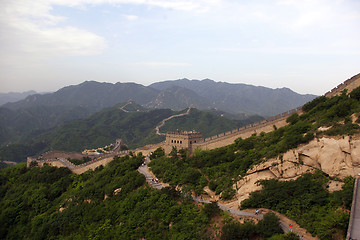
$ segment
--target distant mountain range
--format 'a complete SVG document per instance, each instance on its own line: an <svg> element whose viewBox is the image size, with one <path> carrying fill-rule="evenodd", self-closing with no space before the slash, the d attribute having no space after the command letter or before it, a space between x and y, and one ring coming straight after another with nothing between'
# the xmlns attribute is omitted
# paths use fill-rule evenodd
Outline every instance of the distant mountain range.
<svg viewBox="0 0 360 240"><path fill-rule="evenodd" d="M34 130L26 135L19 134L18 142L0 147L0 160L14 161L16 162L25 161L26 157L52 149L68 151L81 151L86 148L92 148L104 146L114 142L116 138L121 138L130 148L134 148L148 144L163 141L165 137L156 134L155 127L164 119L179 113L178 111L173 111L169 109L162 109L144 110L143 107L131 102L118 104L110 108L106 108L85 118L65 123L51 129ZM194 129L203 133L203 137L207 137L231 130L247 124L253 120L236 121L215 115L209 112L199 110L192 108L189 114L178 118L174 118L166 122L165 126L159 129L162 132L179 130L192 130Z"/></svg>
<svg viewBox="0 0 360 240"><path fill-rule="evenodd" d="M110 111L114 111L116 104L129 102L130 99L132 103L119 111L123 112L136 110L144 113L156 109L166 109L171 116L171 111L179 111L191 106L201 110L206 110L213 116L225 117L227 121L233 120L233 124L225 123L226 126L238 126L260 120L264 117L277 114L302 105L316 96L312 95L300 95L286 88L278 89L273 89L242 84L232 84L221 82L215 82L208 79L200 81L196 80L180 79L182 80L160 82L147 86L134 83L103 83L92 81L87 81L77 85L65 87L53 93L41 94L34 94L16 102L8 102L0 107L0 146L18 143L24 143L55 129L57 132L65 124L76 124L72 121L88 121L88 124L82 124L80 129L72 128L75 133L85 131L81 135L86 136L86 132L91 131L97 126L97 122L88 119L97 115L92 115L110 107ZM121 128L129 134L123 137L129 143L134 145L146 143L159 138L144 137L145 141L136 140L138 135L144 130L140 130L130 133L126 128L134 128L131 124L143 121L139 120L134 116L147 118L149 116L136 113L129 123ZM96 145L107 142L120 133L116 130L111 128L111 120L101 119L105 123L109 123L109 127L101 123L102 128L98 132L111 130L116 135L112 134L99 140L92 138L90 142L77 141L85 146ZM61 142L73 137L58 138L61 134L55 134L51 141L53 146L61 146ZM197 128L189 126L196 125L197 121L193 119L183 122L179 122L175 124L186 126L189 130ZM205 124L202 130L213 134L214 127ZM55 145L55 138L62 139L59 143ZM166 131L171 126L176 129L175 125L166 125ZM72 145L61 149L71 150ZM107 117L109 113L100 112ZM118 122L121 116L127 118L120 113ZM212 119L209 114L206 119ZM157 121L153 120L152 127ZM43 147L40 143L36 146ZM203 116L203 112L197 117ZM77 144L76 149L81 148ZM241 119L241 123L236 122ZM80 139L80 135L75 137Z"/></svg>
<svg viewBox="0 0 360 240"><path fill-rule="evenodd" d="M162 91L148 106L161 108L166 107L173 108L169 104L169 95L178 100L177 104L183 107L191 102L200 109L208 109L213 108L230 113L237 114L241 113L254 114L265 116L271 116L301 106L317 96L308 94L304 95L298 94L287 88L274 89L243 84L232 84L224 82L217 82L207 79L201 81L195 80L182 79L180 80L159 82L150 85L149 87Z"/></svg>
<svg viewBox="0 0 360 240"><path fill-rule="evenodd" d="M77 85L65 87L55 92L41 95L37 94L29 96L25 99L17 102L5 104L2 106L13 110L38 106L55 106L82 107L86 108L89 112L95 112L103 108L112 106L120 102L125 102L131 99L137 103L148 108L168 108L174 110L180 110L192 105L197 108L203 110L215 109L233 114L242 114L268 116L274 115L300 106L316 97L310 94L302 95L294 92L288 88L274 89L243 84L233 84L222 82L217 82L208 79L202 80L194 80L183 79L179 80L159 82L146 86L134 83L101 83L93 81L87 81Z"/></svg>
<svg viewBox="0 0 360 240"><path fill-rule="evenodd" d="M36 94L36 92L32 90L24 92L14 92L4 93L0 93L0 106L8 102L15 102L23 99L30 95Z"/></svg>

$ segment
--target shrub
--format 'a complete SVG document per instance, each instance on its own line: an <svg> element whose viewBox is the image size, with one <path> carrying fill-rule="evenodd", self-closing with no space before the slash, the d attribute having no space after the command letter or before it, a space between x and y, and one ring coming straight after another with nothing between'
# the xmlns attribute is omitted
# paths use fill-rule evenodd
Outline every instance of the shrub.
<svg viewBox="0 0 360 240"><path fill-rule="evenodd" d="M232 222L227 224L226 224L222 227L222 231L221 240L233 240L244 239L242 240L250 239L256 235L256 226L251 222L247 222L243 224L241 224Z"/></svg>
<svg viewBox="0 0 360 240"><path fill-rule="evenodd" d="M280 223L279 219L274 213L270 212L266 214L265 214L263 219L259 221L256 227L257 231L257 233L261 235L262 237L267 238L271 237L271 236L279 233L283 233L283 232L280 226Z"/></svg>
<svg viewBox="0 0 360 240"><path fill-rule="evenodd" d="M217 203L218 202L212 201L211 203L207 204L204 205L203 211L208 218L211 218L216 216L220 213L220 209Z"/></svg>
<svg viewBox="0 0 360 240"><path fill-rule="evenodd" d="M357 100L360 100L360 87L355 88L353 91L350 92L350 97Z"/></svg>
<svg viewBox="0 0 360 240"><path fill-rule="evenodd" d="M319 96L321 97L318 97L311 101L303 105L302 109L304 112L308 112L319 104L324 102L328 99L324 96Z"/></svg>
<svg viewBox="0 0 360 240"><path fill-rule="evenodd" d="M224 190L221 195L221 198L225 200L229 200L232 199L235 193L235 189L231 188L228 188Z"/></svg>
<svg viewBox="0 0 360 240"><path fill-rule="evenodd" d="M299 115L297 113L293 113L292 115L287 118L286 122L291 124L292 125L296 123L299 119Z"/></svg>

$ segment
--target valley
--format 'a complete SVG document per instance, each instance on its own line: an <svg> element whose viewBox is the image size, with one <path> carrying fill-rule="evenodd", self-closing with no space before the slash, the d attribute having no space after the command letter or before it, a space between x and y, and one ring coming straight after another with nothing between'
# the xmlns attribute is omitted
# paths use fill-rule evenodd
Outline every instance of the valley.
<svg viewBox="0 0 360 240"><path fill-rule="evenodd" d="M211 136L204 136L201 141L191 143L192 152L185 149L169 148L169 142L161 142L121 151L117 146L113 152L96 154L97 156L80 155L51 151L35 157L28 157L27 170L30 175L39 166L46 171L53 166L57 168L65 167L81 178L89 174L102 174L114 170L115 165L138 159L129 167L143 175L140 186L145 182L150 186L172 196L179 194L185 199L190 197L204 210L216 200L218 208L224 212L221 218L240 219L245 223L235 226L242 228L248 220L254 230L252 237L262 235L260 228L261 224L274 216L279 219L279 227L283 229L285 236L296 233L300 239L332 239L336 236L345 236L351 202L353 181L360 169L360 163L358 150L359 132L359 88L352 87L360 83L360 77L357 76L331 91L331 96L319 97L303 106L254 123L224 131ZM156 116L149 131L156 136L169 127L182 121L184 132L191 131L183 126L194 126L192 122L201 116L208 120L207 125L213 127L213 119L220 121L226 119L203 112L191 107L179 112L168 110L140 110L134 102L126 102L93 115L110 124L114 113L118 114L114 119L132 116L128 120L133 124L138 124L138 116ZM116 183L103 195L105 190L100 190L99 201L115 199L118 194L126 189L125 185ZM320 223L312 226L305 222L310 210L316 213L311 219ZM236 223L235 219L224 223L221 232L224 237L227 233L226 227ZM73 163L73 158L90 157L86 162L78 165ZM291 205L298 204L296 208L283 207L281 200ZM254 215L254 209L263 209L264 215ZM61 211L70 211L62 199ZM94 195L90 194L84 201L94 202ZM318 208L327 217L319 219ZM347 85L352 86L351 92L343 92ZM300 187L302 192L293 192L293 186ZM329 224L329 219L335 222L327 228L320 227ZM274 210L276 214L272 216L269 209ZM23 163L16 168L24 168ZM312 201L312 205L306 205L308 201ZM335 210L342 205L343 210ZM299 196L305 196L302 200Z"/></svg>

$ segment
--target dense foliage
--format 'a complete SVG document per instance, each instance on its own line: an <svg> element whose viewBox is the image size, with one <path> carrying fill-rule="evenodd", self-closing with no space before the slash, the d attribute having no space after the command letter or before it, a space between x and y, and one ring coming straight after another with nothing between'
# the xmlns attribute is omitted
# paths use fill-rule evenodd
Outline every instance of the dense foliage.
<svg viewBox="0 0 360 240"><path fill-rule="evenodd" d="M175 118L168 121L166 123L160 130L164 133L168 131L174 131L178 129L189 131L195 130L201 132L204 138L216 135L223 132L232 130L244 125L240 121L236 122L223 117L217 116L209 112L202 111L195 109L191 109L190 114L179 118Z"/></svg>
<svg viewBox="0 0 360 240"><path fill-rule="evenodd" d="M354 119L359 119L360 108L359 93L359 87L348 95L345 91L341 95L330 98L320 97L315 99L304 106L302 115L294 114L287 119L288 125L268 133L261 133L245 139L238 138L234 144L224 147L208 151L195 150L191 158L180 149L169 157L161 156L153 159L150 166L156 175L164 181L174 185L180 185L186 190L192 190L199 194L203 193L203 187L207 186L217 194L221 194L222 199L231 199L235 191L232 187L233 183L241 178L251 166L280 155L290 149L296 147L300 144L308 142L314 138L325 135L352 134L359 132L359 120L354 123ZM344 190L330 194L324 187L327 179L316 173L314 176L306 175L295 182L277 183L274 179L267 182L260 182L266 186L276 186L275 191L261 193L262 198L257 203L253 198L249 200L252 204L244 202L244 207L264 207L276 210L300 222L306 229L324 239L330 239L336 235L343 236L347 226L348 214L338 208L350 209L352 190L352 183L349 179L345 180ZM320 126L328 127L327 131L317 131ZM261 194L253 193L254 197ZM298 164L302 164L301 159Z"/></svg>
<svg viewBox="0 0 360 240"><path fill-rule="evenodd" d="M356 97L357 88L350 93L350 98L345 92L341 95L332 98L320 97L304 105L304 109L305 113L299 116L296 112L287 119L288 125L268 133L263 132L245 139L238 138L234 144L220 148L208 151L195 150L191 158L181 153L168 157L155 158L150 165L154 172L166 182L176 185L185 185L200 194L202 189L206 185L217 194L221 193L223 198L227 199L231 198L233 193L232 184L240 178L245 175L246 171L252 166L273 157L275 157L300 144L309 142L315 137L319 137L325 134L331 135L344 134L352 134L359 131L359 124L352 122L351 115L360 113L360 102ZM330 127L328 131L321 132L316 131L321 126L325 126ZM184 151L180 149L179 152Z"/></svg>
<svg viewBox="0 0 360 240"><path fill-rule="evenodd" d="M126 110L131 112L125 112L119 108L124 104L119 104L111 108L106 109L92 115L85 119L69 122L48 131L38 131L36 137L27 138L21 143L0 147L0 160L20 162L25 161L26 157L41 153L51 149L70 151L80 151L104 146L114 142L116 138L121 138L130 148L134 148L152 143L156 143L164 140L164 136L157 135L154 128L164 119L170 116L185 112L187 110L176 112L169 109L162 109L147 111L131 111L135 109L143 109L134 103L125 106ZM189 115L184 117L171 119L165 125L165 130L160 131L175 130L179 129L184 130L200 129L205 132L204 136L221 133L238 127L240 123L212 114L192 109Z"/></svg>
<svg viewBox="0 0 360 240"><path fill-rule="evenodd" d="M5 239L174 239L205 239L211 236L210 226L212 217L218 215L216 204L196 205L190 200L180 195L174 187L180 185L185 193L193 190L198 194L203 193L203 187L208 186L224 199L231 199L234 193L231 185L244 175L250 167L324 134L351 134L358 131L359 125L353 122L353 114L360 111L359 90L355 89L350 95L343 94L329 99L319 98L304 106L305 113L299 116L295 114L288 118L288 126L277 129L270 133L261 133L246 139L238 139L232 145L209 151L196 150L191 158L186 149L174 149L168 158L160 148L153 153L150 166L156 175L172 186L158 191L145 186L145 177L136 171L143 161L142 155L116 158L106 166L78 175L72 174L67 168L55 168L50 166L26 168L25 164L0 170L0 238ZM295 181L281 182L274 180L258 182L265 187L262 191L253 193L250 198L242 203L243 207L264 207L276 210L292 218L312 233L317 235L322 239L332 239L343 236L347 226L352 193L352 179L346 179L342 191L330 193L325 189L329 178L318 172L314 174L306 174ZM92 137L91 133L98 137L95 142L102 143L106 137L121 129L129 138L131 134L140 138L149 126L152 130L159 120L173 114L170 110L157 110L146 113L137 112L127 115L114 109L89 119L69 124L67 128L58 128L56 133L64 133L63 138L56 139L57 134L52 135L55 146L69 146ZM278 219L269 213L257 226L250 222L242 225L232 222L227 222L222 229L222 239L250 239L255 236L272 239L297 239L291 234L280 235ZM127 122L132 126L142 126L133 132L121 125L112 124L120 120ZM329 126L329 130L322 132L317 131L318 126ZM80 143L71 147L80 147ZM87 145L82 142L81 148ZM93 119L100 119L99 123Z"/></svg>
<svg viewBox="0 0 360 240"><path fill-rule="evenodd" d="M343 236L346 234L349 217L349 212L352 199L353 183L353 178L346 178L343 186L343 190L329 193L326 187L329 179L319 171L314 174L306 174L295 180L280 182L276 180L262 180L258 183L263 185L263 190L251 193L249 198L240 203L242 208L260 208L260 207L272 209L284 214L297 221L298 224L306 229L313 234L318 236L322 239L326 240L335 239L338 235Z"/></svg>
<svg viewBox="0 0 360 240"><path fill-rule="evenodd" d="M117 158L105 167L101 167L94 171L88 171L81 175L73 175L68 169L45 166L41 168L35 167L27 169L24 163L0 171L0 239L7 239L142 239L199 239L208 237L207 228L210 219L218 210L212 211L213 207L201 207L182 197L176 191L166 188L160 191L144 187L145 177L134 170L143 162L142 157L128 157Z"/></svg>
<svg viewBox="0 0 360 240"><path fill-rule="evenodd" d="M233 221L226 224L222 227L222 231L221 240L240 240L252 239L257 236L263 237L263 239L267 239L272 236L277 235L283 236L283 231L280 226L279 218L275 214L270 212L270 213L265 214L263 219L259 221L256 225L251 221L242 224Z"/></svg>

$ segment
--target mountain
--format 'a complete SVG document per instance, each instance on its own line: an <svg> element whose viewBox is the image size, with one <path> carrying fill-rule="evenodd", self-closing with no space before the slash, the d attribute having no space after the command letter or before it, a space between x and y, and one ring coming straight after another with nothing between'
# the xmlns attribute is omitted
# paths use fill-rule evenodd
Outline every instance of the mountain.
<svg viewBox="0 0 360 240"><path fill-rule="evenodd" d="M71 106L50 106L40 105L38 106L31 106L27 108L16 109L14 110L3 107L0 108L0 145L2 145L20 141L27 137L31 138L43 131L54 127L65 122L66 122L87 117L91 113L86 108L78 106L73 107Z"/></svg>
<svg viewBox="0 0 360 240"><path fill-rule="evenodd" d="M86 81L78 85L68 86L63 88L53 93L45 94L42 95L38 94L32 95L23 100L13 103L8 103L2 106L11 109L16 109L25 108L42 105L47 106L78 106L86 108L90 111L94 112L107 107L110 107L118 103L127 101L131 99L140 104L145 104L152 100L158 93L158 91L135 83L119 83L114 84L108 83L101 83L94 81Z"/></svg>
<svg viewBox="0 0 360 240"><path fill-rule="evenodd" d="M197 80L179 79L181 80L158 82L150 85L149 87L162 91L174 86L190 89L204 99L207 99L208 106L212 108L217 108L230 113L245 113L256 114L264 116L271 116L298 107L315 98L317 96L308 94L304 95L298 94L287 88L273 89L268 88L243 84L232 84L224 82L217 82L208 79L202 80Z"/></svg>
<svg viewBox="0 0 360 240"><path fill-rule="evenodd" d="M222 82L217 82L208 79L202 80L196 80L180 79L180 80L160 82L152 84L148 87L134 83L101 83L93 81L87 81L77 85L65 87L53 93L45 94L41 95L37 94L29 96L25 99L14 103L8 103L2 106L13 110L17 109L43 105L48 106L78 106L83 107L92 112L95 112L106 107L110 107L118 103L133 100L139 104L151 108L169 108L175 110L179 110L191 106L201 109L211 109L213 108L234 114L243 113L265 116L275 115L296 107L300 106L314 98L314 95L300 95L287 88L273 89L243 84L233 84Z"/></svg>
<svg viewBox="0 0 360 240"><path fill-rule="evenodd" d="M187 239L300 239L296 234L301 233L303 239L345 239L352 207L357 205L353 202L354 178L358 172L359 141L360 122L358 113L360 106L360 87L349 94L345 93L331 98L320 97L304 106L302 115L293 114L288 119L289 124L267 133L263 132L245 139L238 138L233 144L212 150L196 151L192 157L182 151L165 157L160 149L151 154L150 170L159 181L158 185L164 182L170 185L159 190L152 187L154 183L137 171L144 161L142 155L116 157L108 164L78 175L63 167L52 167L46 164L40 168L33 165L27 168L26 163L0 170L0 236L5 239ZM85 140L91 136L83 134L93 130L96 135L109 134L121 127L123 118L132 126L127 131L133 131L142 125L141 132L152 124L149 119L176 113L169 110L160 109L142 112L131 104L125 103L95 114L85 120L79 120L74 129L67 128L69 133L62 141L77 141L76 136ZM277 211L252 217L263 220L239 223L238 209L246 209L247 217L257 209ZM195 113L195 118L204 121L218 119L198 110L191 110L189 116ZM280 224L294 229L286 234L281 231ZM209 127L214 126L214 121L208 121ZM196 194L192 201L191 194ZM129 111L133 106L135 112ZM205 201L215 201L209 204ZM190 123L190 119L183 121Z"/></svg>
<svg viewBox="0 0 360 240"><path fill-rule="evenodd" d="M30 95L32 95L36 94L36 92L32 90L24 92L14 92L4 93L0 93L0 106L8 102L15 102L25 98Z"/></svg>
<svg viewBox="0 0 360 240"><path fill-rule="evenodd" d="M114 142L117 138L121 138L130 148L134 148L152 143L157 143L165 140L163 135L156 135L155 128L162 120L185 111L178 112L167 109L159 109L142 111L140 106L133 102L117 104L113 107L104 109L86 118L64 123L51 129L38 131L32 135L26 135L15 144L10 144L7 146L0 147L0 160L9 160L17 162L24 161L27 156L37 154L52 149L68 151L81 151L87 148L92 148L104 146ZM160 132L179 130L193 130L202 131L203 137L207 137L240 127L246 124L242 122L229 120L229 119L206 112L195 109L191 109L188 115L167 121L164 126L160 128Z"/></svg>
<svg viewBox="0 0 360 240"><path fill-rule="evenodd" d="M202 81L196 80L180 79L182 80L159 82L147 87L136 83L102 83L94 81L87 81L77 85L65 87L53 93L31 95L20 101L4 104L0 109L0 145L5 145L11 143L21 142L25 139L30 139L42 133L63 123L85 118L98 111L122 102L137 102L136 109L143 112L145 108L156 109L165 109L180 110L192 106L201 110L217 112L219 116L224 116L238 120L245 120L249 123L264 116L274 115L302 105L315 96L311 95L300 95L288 89L273 89L242 84L232 84L212 81L207 79ZM128 104L122 111L134 111Z"/></svg>
<svg viewBox="0 0 360 240"><path fill-rule="evenodd" d="M165 89L160 91L156 97L150 102L146 104L146 107L151 108L169 108L175 110L180 110L186 108L190 106L194 106L200 109L208 109L211 105L208 100L200 96L195 92L187 88L182 87L173 85Z"/></svg>
<svg viewBox="0 0 360 240"><path fill-rule="evenodd" d="M78 85L65 87L53 93L31 95L24 99L17 102L4 104L0 109L0 145L8 144L22 140L25 136L30 138L36 136L37 133L54 127L62 123L85 118L98 111L104 108L113 106L118 103L127 101L131 99L141 104L147 103L156 96L158 91L133 83L118 83L114 84L91 81L87 81Z"/></svg>

